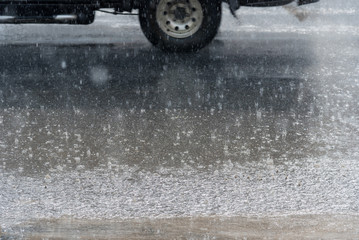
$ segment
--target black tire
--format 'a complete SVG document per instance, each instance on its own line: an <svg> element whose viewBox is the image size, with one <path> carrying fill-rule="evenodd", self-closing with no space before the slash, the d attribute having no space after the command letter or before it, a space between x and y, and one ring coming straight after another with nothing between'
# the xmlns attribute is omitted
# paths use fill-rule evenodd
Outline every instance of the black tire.
<svg viewBox="0 0 359 240"><path fill-rule="evenodd" d="M211 42L217 33L220 25L222 12L221 9L221 0L145 0L140 8L139 17L142 30L147 39L155 46L167 51L178 52L182 52L197 51ZM160 1L166 1L168 5L172 4L176 10L170 13L176 18L180 14L176 15L179 10L178 6L189 4L188 6L184 7L182 11L185 15L181 14L182 18L178 22L188 21L191 25L190 32L184 33L182 37L181 33L175 36L177 28L176 25L176 19L166 22L170 29L165 30L164 20L161 16L164 3ZM198 14L200 20L196 24L196 19L190 17L194 14ZM200 5L199 9L201 14L197 13L198 9L194 8L192 4L196 6ZM185 23L180 26L186 25L184 30L190 27ZM167 10L162 13L167 16ZM187 8L192 10L187 13ZM162 18L159 20L156 18Z"/></svg>
<svg viewBox="0 0 359 240"><path fill-rule="evenodd" d="M92 24L94 22L95 18L95 12L93 11L82 11L84 12L80 12L76 13L77 17L75 24L79 24L84 25Z"/></svg>

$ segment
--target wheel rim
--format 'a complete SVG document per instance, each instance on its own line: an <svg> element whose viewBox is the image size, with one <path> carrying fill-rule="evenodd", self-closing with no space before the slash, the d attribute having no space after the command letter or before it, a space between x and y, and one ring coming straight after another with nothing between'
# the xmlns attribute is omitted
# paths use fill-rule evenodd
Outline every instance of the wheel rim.
<svg viewBox="0 0 359 240"><path fill-rule="evenodd" d="M156 19L158 24L162 31L163 31L170 36L176 38L186 38L191 36L196 33L199 29L202 23L203 19L203 10L201 5L198 0L160 0L157 7L156 15Z"/></svg>

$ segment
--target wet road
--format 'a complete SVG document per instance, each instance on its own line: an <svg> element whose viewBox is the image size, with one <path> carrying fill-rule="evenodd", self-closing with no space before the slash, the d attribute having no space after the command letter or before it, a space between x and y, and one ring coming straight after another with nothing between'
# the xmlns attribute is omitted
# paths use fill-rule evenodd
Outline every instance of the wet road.
<svg viewBox="0 0 359 240"><path fill-rule="evenodd" d="M329 0L319 4L305 7L302 14L309 17L302 23L283 8L265 9L244 9L239 11L239 20L233 19L226 10L220 33L210 46L195 54L167 54L151 47L144 38L134 17L115 17L99 14L96 23L90 26L0 25L0 197L0 226L7 235L30 234L39 229L20 224L41 219L77 218L86 220L148 218L262 216L268 223L268 217L311 214L320 223L323 216L345 215L343 222L353 223L345 226L333 220L331 230L349 228L354 229L350 234L359 234L357 220L347 220L359 214L359 30L358 3L354 0L339 4ZM205 233L199 233L188 237L206 237ZM225 237L246 236L238 233Z"/></svg>

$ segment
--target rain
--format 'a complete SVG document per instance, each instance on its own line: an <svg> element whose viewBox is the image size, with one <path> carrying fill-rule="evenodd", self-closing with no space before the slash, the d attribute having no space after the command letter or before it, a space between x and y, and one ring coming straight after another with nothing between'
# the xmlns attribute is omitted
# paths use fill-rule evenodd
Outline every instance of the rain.
<svg viewBox="0 0 359 240"><path fill-rule="evenodd" d="M180 53L153 46L144 36L137 16L119 16L97 11L94 23L87 25L61 24L0 24L0 239L176 239L317 238L354 239L359 237L359 30L358 0L323 0L298 7L295 3L284 6L263 8L241 7L233 17L227 3L223 3L222 20L218 33L210 44L197 51Z"/></svg>

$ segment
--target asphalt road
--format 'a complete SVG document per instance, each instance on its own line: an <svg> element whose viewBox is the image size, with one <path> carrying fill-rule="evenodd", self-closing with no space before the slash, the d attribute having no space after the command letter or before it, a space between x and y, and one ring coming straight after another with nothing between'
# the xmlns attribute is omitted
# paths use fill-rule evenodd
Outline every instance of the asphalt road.
<svg viewBox="0 0 359 240"><path fill-rule="evenodd" d="M104 237L174 237L179 235L188 238L284 237L294 238L310 233L307 237L358 238L359 192L359 3L355 0L340 2L329 0L306 6L294 14L306 20L300 22L289 8L240 9L235 20L226 9L220 32L212 44L198 53L188 54L168 54L153 48L142 35L136 17L123 17L98 14L96 22L89 26L47 25L0 25L0 224L4 238L33 237L71 237L82 236L75 225L90 237ZM217 231L205 231L208 226L218 227Z"/></svg>

